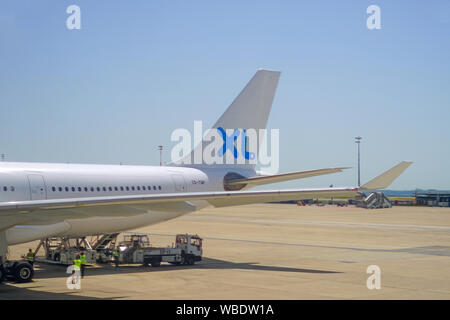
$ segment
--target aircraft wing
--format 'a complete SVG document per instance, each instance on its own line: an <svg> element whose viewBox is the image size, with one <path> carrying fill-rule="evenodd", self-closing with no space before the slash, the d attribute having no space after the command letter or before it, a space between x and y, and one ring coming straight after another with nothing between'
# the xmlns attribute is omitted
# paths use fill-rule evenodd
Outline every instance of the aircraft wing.
<svg viewBox="0 0 450 320"><path fill-rule="evenodd" d="M36 210L52 210L71 209L98 206L124 206L141 207L148 204L169 203L202 200L208 201L212 205L216 207L232 206L246 204L302 199L338 197L352 197L358 193L358 188L324 188L322 189L301 189L279 190L239 191L206 192L161 194L93 197L49 200L37 200L0 203L0 217L8 213L20 213L25 215Z"/></svg>
<svg viewBox="0 0 450 320"><path fill-rule="evenodd" d="M97 216L110 217L126 217L145 213L147 210L175 212L191 212L196 210L193 201L203 200L215 207L221 207L270 202L318 198L353 197L358 193L358 188L326 188L324 189L303 189L281 190L203 192L191 193L185 193L115 196L46 200L21 201L0 203L0 231L15 225L46 224L60 222L69 219L79 219Z"/></svg>
<svg viewBox="0 0 450 320"><path fill-rule="evenodd" d="M37 223L44 224L49 221L61 221L72 218L85 218L95 216L128 216L141 214L147 210L155 210L184 212L195 211L194 201L203 200L216 207L234 206L248 204L295 200L322 198L353 198L361 191L371 189L385 188L409 166L411 162L403 162L369 182L360 189L356 188L331 188L309 189L271 190L206 192L161 194L114 196L41 200L6 202L0 203L0 231L14 225Z"/></svg>

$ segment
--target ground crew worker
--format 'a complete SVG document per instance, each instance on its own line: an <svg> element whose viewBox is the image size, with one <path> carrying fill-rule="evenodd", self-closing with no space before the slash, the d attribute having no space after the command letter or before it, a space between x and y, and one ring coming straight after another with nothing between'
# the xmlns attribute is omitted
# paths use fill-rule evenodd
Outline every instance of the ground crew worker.
<svg viewBox="0 0 450 320"><path fill-rule="evenodd" d="M34 262L34 252L33 254L32 249L29 249L29 252L28 252L26 257L28 262L33 266Z"/></svg>
<svg viewBox="0 0 450 320"><path fill-rule="evenodd" d="M80 271L81 267L81 262L80 255L77 255L75 259L74 261L73 259L74 264L74 268L73 269L72 274L75 274L76 271ZM73 277L72 280L72 284L75 284L75 277Z"/></svg>
<svg viewBox="0 0 450 320"><path fill-rule="evenodd" d="M84 278L85 271L85 267L87 263L86 256L84 251L82 251L80 255L81 267L81 277Z"/></svg>
<svg viewBox="0 0 450 320"><path fill-rule="evenodd" d="M75 259L73 260L74 264L75 268L74 266L74 271L80 271L81 269L81 262L80 255L77 255Z"/></svg>
<svg viewBox="0 0 450 320"><path fill-rule="evenodd" d="M118 268L119 264L119 251L116 247L113 252L115 267Z"/></svg>

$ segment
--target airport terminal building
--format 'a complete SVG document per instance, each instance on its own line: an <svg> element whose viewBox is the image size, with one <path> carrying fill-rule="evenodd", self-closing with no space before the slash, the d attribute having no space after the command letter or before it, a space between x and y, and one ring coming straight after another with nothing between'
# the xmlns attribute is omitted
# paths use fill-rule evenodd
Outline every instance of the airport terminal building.
<svg viewBox="0 0 450 320"><path fill-rule="evenodd" d="M450 207L450 193L427 193L425 194L417 194L416 197L416 204L418 205L431 206L446 207Z"/></svg>

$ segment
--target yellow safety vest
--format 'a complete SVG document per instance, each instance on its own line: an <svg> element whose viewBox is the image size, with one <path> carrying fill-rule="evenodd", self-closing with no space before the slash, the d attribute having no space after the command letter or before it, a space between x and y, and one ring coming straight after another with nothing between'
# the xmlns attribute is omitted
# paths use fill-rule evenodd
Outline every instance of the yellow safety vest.
<svg viewBox="0 0 450 320"><path fill-rule="evenodd" d="M32 262L33 260L34 262L34 254L29 252L27 255L27 260Z"/></svg>
<svg viewBox="0 0 450 320"><path fill-rule="evenodd" d="M80 256L81 262L81 264L87 264L86 257L86 255L82 255Z"/></svg>
<svg viewBox="0 0 450 320"><path fill-rule="evenodd" d="M79 259L75 259L74 262L74 270L80 270L81 264L81 260Z"/></svg>
<svg viewBox="0 0 450 320"><path fill-rule="evenodd" d="M113 251L115 252L113 253L115 257L118 257L119 256L119 252L117 249Z"/></svg>

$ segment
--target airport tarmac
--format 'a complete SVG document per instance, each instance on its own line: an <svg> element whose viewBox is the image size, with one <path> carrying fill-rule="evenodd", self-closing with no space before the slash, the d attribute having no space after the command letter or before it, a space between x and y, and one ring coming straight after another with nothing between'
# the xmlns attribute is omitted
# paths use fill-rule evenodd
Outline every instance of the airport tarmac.
<svg viewBox="0 0 450 320"><path fill-rule="evenodd" d="M88 268L87 275L82 281L80 290L69 290L66 286L66 267L37 263L34 282L22 284L7 282L0 286L0 299L450 299L450 208L398 207L387 209L368 210L354 207L312 206L299 207L295 205L279 204L261 204L226 208L210 208L167 222L135 230L152 234L151 239L154 245L171 245L176 233L196 233L204 238L204 260L193 266L175 266L163 264L158 268L135 266L123 266L117 270L112 266ZM370 265L377 265L381 271L381 288L369 290L366 284L369 275L366 271ZM10 247L10 258L17 258L38 243L34 242Z"/></svg>

